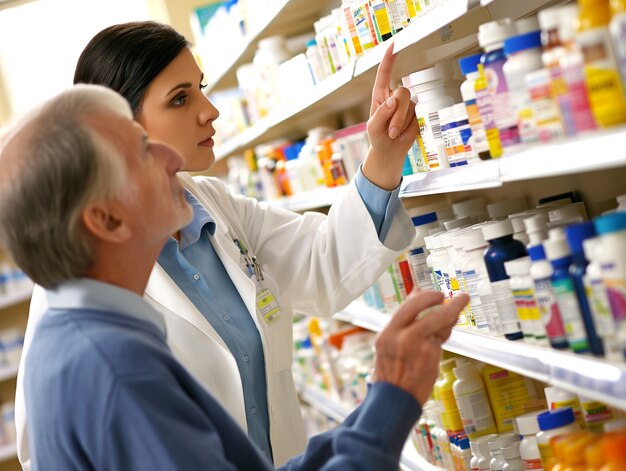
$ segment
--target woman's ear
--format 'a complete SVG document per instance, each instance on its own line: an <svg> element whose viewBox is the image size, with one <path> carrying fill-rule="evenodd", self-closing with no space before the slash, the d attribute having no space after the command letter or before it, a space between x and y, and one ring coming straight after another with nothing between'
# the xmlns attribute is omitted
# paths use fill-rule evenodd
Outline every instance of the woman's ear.
<svg viewBox="0 0 626 471"><path fill-rule="evenodd" d="M82 222L87 230L94 238L111 243L121 243L126 241L131 237L132 233L131 229L123 216L123 212L119 211L119 206L111 202L96 202L85 207L81 215Z"/></svg>

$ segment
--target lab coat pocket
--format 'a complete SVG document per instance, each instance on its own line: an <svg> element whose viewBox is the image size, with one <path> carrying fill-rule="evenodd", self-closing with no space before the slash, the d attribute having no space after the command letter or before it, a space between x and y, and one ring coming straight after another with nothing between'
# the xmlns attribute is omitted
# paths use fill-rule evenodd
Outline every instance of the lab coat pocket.
<svg viewBox="0 0 626 471"><path fill-rule="evenodd" d="M259 324L262 326L265 338L265 354L267 358L267 363L273 372L281 371L291 367L293 351L293 343L292 320L291 311L287 312L281 299L278 287L272 278L264 272L263 289L263 293L257 293L257 316ZM275 311L277 305L279 312Z"/></svg>

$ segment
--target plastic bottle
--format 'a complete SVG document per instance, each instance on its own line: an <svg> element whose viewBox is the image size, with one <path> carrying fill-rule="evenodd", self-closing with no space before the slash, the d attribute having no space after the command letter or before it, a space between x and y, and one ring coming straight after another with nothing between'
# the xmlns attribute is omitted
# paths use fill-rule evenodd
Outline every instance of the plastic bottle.
<svg viewBox="0 0 626 471"><path fill-rule="evenodd" d="M590 310L596 327L597 333L602 339L605 355L609 360L618 361L623 358L616 338L615 323L609 302L607 290L602 277L602 270L598 255L601 248L601 239L597 237L595 238L587 239L583 241L583 246L585 257L589 261L583 280Z"/></svg>
<svg viewBox="0 0 626 471"><path fill-rule="evenodd" d="M610 0L611 16L611 20L609 26L621 75L622 85L626 84L626 0Z"/></svg>
<svg viewBox="0 0 626 471"><path fill-rule="evenodd" d="M469 438L465 437L458 440L459 454L458 461L459 459L459 469L462 471L470 471L471 467L470 466L472 456L470 448L470 442Z"/></svg>
<svg viewBox="0 0 626 471"><path fill-rule="evenodd" d="M536 436L540 431L537 420L537 416L546 410L542 410L529 413L516 417L517 430L522 437L519 448L520 454L525 470L543 470L540 453L537 443Z"/></svg>
<svg viewBox="0 0 626 471"><path fill-rule="evenodd" d="M543 68L541 49L541 34L539 30L507 38L504 43L504 51L508 58L503 67L509 93L511 108L516 120L521 142L530 143L538 140L537 130L533 120L531 99L525 81L525 76L529 73Z"/></svg>
<svg viewBox="0 0 626 471"><path fill-rule="evenodd" d="M579 0L580 13L578 18L577 31L577 40L581 47L584 60L584 69L591 108L596 122L601 128L626 122L626 100L611 37L608 26L611 19L608 0Z"/></svg>
<svg viewBox="0 0 626 471"><path fill-rule="evenodd" d="M551 262L553 269L551 284L561 316L570 348L576 353L587 353L590 349L582 313L580 309L573 281L569 271L572 260L571 253L561 229L552 229L549 233L549 239L543 243L547 259Z"/></svg>
<svg viewBox="0 0 626 471"><path fill-rule="evenodd" d="M399 32L403 30L408 24L410 18L405 0L385 0L390 19L392 23L394 31L394 34Z"/></svg>
<svg viewBox="0 0 626 471"><path fill-rule="evenodd" d="M483 470L489 470L492 457L489 447L489 442L493 440L498 437L497 433L492 435L489 435L476 439L477 443L477 448L479 459L477 463L477 469L482 471Z"/></svg>
<svg viewBox="0 0 626 471"><path fill-rule="evenodd" d="M512 237L513 229L510 220L505 220L482 227L483 235L490 245L484 252L485 264L487 268L495 302L498 308L498 314L500 318L505 337L510 340L515 340L523 338L523 336L509 285L509 279L504 268L504 262L525 256L527 252L523 244Z"/></svg>
<svg viewBox="0 0 626 471"><path fill-rule="evenodd" d="M573 410L567 407L553 410L539 414L537 418L540 431L537 435L537 442L544 468L546 468L548 461L553 455L550 445L550 438L570 432L576 432L580 430L580 426L576 423Z"/></svg>
<svg viewBox="0 0 626 471"><path fill-rule="evenodd" d="M467 158L466 145L469 139L468 131L471 135L468 122L464 124L457 118L456 105L440 110L442 137L444 141L444 147L450 166L453 167L467 165ZM462 127L465 127L465 135L461 135Z"/></svg>
<svg viewBox="0 0 626 471"><path fill-rule="evenodd" d="M516 442L516 436L513 434L504 434L499 436L493 440L489 442L489 449L492 456L490 463L490 471L502 471L506 462L502 455L502 449Z"/></svg>
<svg viewBox="0 0 626 471"><path fill-rule="evenodd" d="M349 6L359 43L362 50L364 52L372 48L376 45L376 37L372 33L373 29L369 22L367 11L365 6L365 2L361 1L348 2L343 4Z"/></svg>
<svg viewBox="0 0 626 471"><path fill-rule="evenodd" d="M442 406L445 413L446 420L443 421L447 429L448 436L453 436L463 432L463 424L459 414L458 407L454 395L453 388L453 384L456 380L453 370L456 365L456 359L450 359L442 361L440 367L444 379L440 382L439 392Z"/></svg>
<svg viewBox="0 0 626 471"><path fill-rule="evenodd" d="M566 391L556 387L546 387L545 390L546 400L549 410L553 410L563 408L571 408L580 429L584 429L586 427L579 398L576 394Z"/></svg>
<svg viewBox="0 0 626 471"><path fill-rule="evenodd" d="M497 429L495 423L484 384L480 375L474 364L468 361L457 360L457 367L453 370L457 379L453 384L453 390L466 435L471 439L490 434L496 433Z"/></svg>
<svg viewBox="0 0 626 471"><path fill-rule="evenodd" d="M467 78L462 84L460 89L463 101L464 101L471 131L471 144L478 157L482 160L487 160L492 157L490 153L485 128L483 124L476 100L475 84L480 75L478 71L478 67L482 54L475 54L459 60L459 64L462 74Z"/></svg>
<svg viewBox="0 0 626 471"><path fill-rule="evenodd" d="M478 444L475 439L474 440L470 440L470 448L472 455L472 457L470 461L470 470L473 471L480 471L479 465L478 465L480 458L480 457L478 449Z"/></svg>
<svg viewBox="0 0 626 471"><path fill-rule="evenodd" d="M524 413L523 405L530 400L537 398L537 393L535 389L534 384L530 379L504 369L491 365L486 365L481 372L489 398L498 431L501 433L510 432L513 428L513 422L514 418Z"/></svg>
<svg viewBox="0 0 626 471"><path fill-rule="evenodd" d="M559 25L559 33L564 49L559 59L559 63L566 91L556 97L566 134L571 135L596 129L597 125L594 120L585 83L584 64L582 52L577 41L574 27L579 8L575 5L566 5L558 9Z"/></svg>
<svg viewBox="0 0 626 471"><path fill-rule="evenodd" d="M382 0L372 0L370 3L373 14L379 34L382 41L385 41L393 36L391 20L388 13L386 1Z"/></svg>
<svg viewBox="0 0 626 471"><path fill-rule="evenodd" d="M285 38L282 36L272 36L259 41L257 50L254 57L253 62L255 67L259 73L264 92L268 110L273 110L281 103L281 92L279 84L279 77L278 66L292 57L286 47Z"/></svg>
<svg viewBox="0 0 626 471"><path fill-rule="evenodd" d="M602 448L606 457L606 464L601 469L601 471L623 471L626 466L626 434L621 433L613 436L606 436L602 441Z"/></svg>
<svg viewBox="0 0 626 471"><path fill-rule="evenodd" d="M507 446L502 449L502 456L505 461L505 463L502 469L504 471L525 471L524 464L520 456L520 444L516 442L512 444Z"/></svg>
<svg viewBox="0 0 626 471"><path fill-rule="evenodd" d="M529 212L523 211L525 212L509 215L514 231L513 238L521 242L526 246L527 246L529 242L529 238L526 232L524 224L524 219L531 215L535 214L535 212Z"/></svg>
<svg viewBox="0 0 626 471"><path fill-rule="evenodd" d="M599 260L601 265L603 282L607 289L607 293L615 325L618 346L624 356L626 353L626 212L616 212L594 219L595 228L601 239L601 248L599 254Z"/></svg>
<svg viewBox="0 0 626 471"><path fill-rule="evenodd" d="M531 261L529 257L524 257L506 262L505 263L505 269L510 279L510 286L513 296L517 312L521 325L525 340L533 343L548 344L547 336L535 295L534 288L534 284L530 274Z"/></svg>
<svg viewBox="0 0 626 471"><path fill-rule="evenodd" d="M440 123L439 110L454 104L453 99L447 95L445 88L446 77L452 77L452 70L450 65L445 63L438 63L435 67L416 72L409 76L418 101L415 107L415 113L418 121L419 129L418 141L421 152L431 171L449 167L449 163L445 152Z"/></svg>
<svg viewBox="0 0 626 471"><path fill-rule="evenodd" d="M534 283L536 297L538 305L550 344L553 348L560 349L568 349L568 343L561 315L552 287L551 280L553 273L553 269L551 264L546 257L543 245L536 245L529 247L528 251L532 262L530 272L531 277Z"/></svg>
<svg viewBox="0 0 626 471"><path fill-rule="evenodd" d="M565 232L568 244L572 254L572 263L569 270L570 275L573 282L588 339L591 352L596 355L604 355L604 350L601 338L598 336L597 331L586 293L584 282L587 267L589 263L584 254L583 245L584 240L594 237L596 234L593 222L587 221L566 227Z"/></svg>
<svg viewBox="0 0 626 471"><path fill-rule="evenodd" d="M416 231L416 238L413 244L408 251L408 256L417 286L424 290L434 290L436 288L433 282L432 273L427 264L428 251L426 250L424 238L428 235L428 230L437 227L438 225L436 212L431 212L426 214L415 216L411 218Z"/></svg>
<svg viewBox="0 0 626 471"><path fill-rule="evenodd" d="M524 197L519 197L517 198L512 198L493 203L487 204L487 210L491 219L495 220L506 219L508 215L523 211L527 209L527 204Z"/></svg>
<svg viewBox="0 0 626 471"><path fill-rule="evenodd" d="M491 104L494 120L497 127L500 141L504 148L520 143L519 132L515 120L511 112L508 89L503 73L503 67L506 61L504 50L504 40L516 34L516 27L507 17L506 19L486 23L479 26L478 41L480 46L485 52L480 61L488 80L488 92L491 96ZM485 124L485 116L479 100L479 108ZM476 90L478 100L480 90Z"/></svg>
<svg viewBox="0 0 626 471"><path fill-rule="evenodd" d="M529 240L527 246L528 248L539 245L545 240L547 239L547 228L548 218L545 213L539 213L524 219L524 224Z"/></svg>
<svg viewBox="0 0 626 471"><path fill-rule="evenodd" d="M483 253L488 244L484 239L482 232L478 230L474 230L465 235L462 239L461 242L466 255L461 265L461 270L464 282L464 291L468 293L470 297L469 306L472 318L472 324L480 331L489 332L489 319L498 316L497 308L493 302L490 304L484 304L480 295L479 286L481 282L485 283L489 282L488 274L484 260Z"/></svg>
<svg viewBox="0 0 626 471"><path fill-rule="evenodd" d="M459 218L466 217L473 217L477 221L483 221L488 219L488 215L484 198L482 197L475 197L452 204L452 210L455 216Z"/></svg>
<svg viewBox="0 0 626 471"><path fill-rule="evenodd" d="M597 433L602 433L604 430L604 424L613 420L616 418L613 409L609 406L603 403L579 394L580 404L584 421L590 432Z"/></svg>

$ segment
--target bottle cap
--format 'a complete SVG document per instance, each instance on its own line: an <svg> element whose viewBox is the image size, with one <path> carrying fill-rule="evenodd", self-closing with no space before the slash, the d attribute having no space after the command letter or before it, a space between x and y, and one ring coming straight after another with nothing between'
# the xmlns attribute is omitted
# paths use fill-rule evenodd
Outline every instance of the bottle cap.
<svg viewBox="0 0 626 471"><path fill-rule="evenodd" d="M457 446L463 450L471 449L470 448L470 441L468 437L464 437L464 438L459 439L458 444Z"/></svg>
<svg viewBox="0 0 626 471"><path fill-rule="evenodd" d="M473 198L452 204L452 210L455 215L459 217L469 216L482 215L486 213L486 206L485 201L483 197L477 197Z"/></svg>
<svg viewBox="0 0 626 471"><path fill-rule="evenodd" d="M457 366L453 369L454 375L459 379L463 379L477 373L476 366L475 368L474 364L468 361L462 361L464 362L457 361Z"/></svg>
<svg viewBox="0 0 626 471"><path fill-rule="evenodd" d="M537 18L535 15L515 21L516 33L518 35L520 35L532 32L540 31L541 29Z"/></svg>
<svg viewBox="0 0 626 471"><path fill-rule="evenodd" d="M512 444L507 446L502 449L502 454L503 458L507 461L520 457L520 448L519 443L516 442Z"/></svg>
<svg viewBox="0 0 626 471"><path fill-rule="evenodd" d="M547 228L548 218L544 213L540 213L533 216L523 219L525 228L527 233L540 232L546 231Z"/></svg>
<svg viewBox="0 0 626 471"><path fill-rule="evenodd" d="M453 76L453 71L451 65L446 62L440 62L431 68L412 73L409 76L411 83L417 93L431 89L439 86L443 86L443 82Z"/></svg>
<svg viewBox="0 0 626 471"><path fill-rule="evenodd" d="M605 215L604 215L595 219L594 224L596 231L600 236L626 230L626 212L617 212Z"/></svg>
<svg viewBox="0 0 626 471"><path fill-rule="evenodd" d="M535 48L539 48L542 46L541 39L541 31L532 31L527 33L518 35L507 39L504 43L504 51L507 56L526 50Z"/></svg>
<svg viewBox="0 0 626 471"><path fill-rule="evenodd" d="M449 359L448 359L441 362L440 367L442 373L449 372L453 371L456 365L456 360L453 358Z"/></svg>
<svg viewBox="0 0 626 471"><path fill-rule="evenodd" d="M560 408L541 413L537 417L538 424L541 431L551 430L557 428L571 424L575 422L575 416L572 407L567 407L565 408Z"/></svg>
<svg viewBox="0 0 626 471"><path fill-rule="evenodd" d="M477 72L478 68L477 67L480 62L483 53L479 53L473 55L462 58L459 61L459 66L462 74L466 76L467 75L474 72Z"/></svg>
<svg viewBox="0 0 626 471"><path fill-rule="evenodd" d="M545 408L544 410L536 411L521 415L515 418L517 425L518 430L521 435L536 435L540 431L538 423L537 417L540 413L547 412Z"/></svg>
<svg viewBox="0 0 626 471"><path fill-rule="evenodd" d="M500 435L496 438L488 442L489 450L492 452L500 450L505 447L517 441L515 435L511 433Z"/></svg>
<svg viewBox="0 0 626 471"><path fill-rule="evenodd" d="M523 211L527 209L527 204L524 197L518 197L487 205L487 208L490 218L495 219L500 219L507 218L509 214L514 214Z"/></svg>
<svg viewBox="0 0 626 471"><path fill-rule="evenodd" d="M619 206L626 206L626 194L624 194L616 197L617 202Z"/></svg>
<svg viewBox="0 0 626 471"><path fill-rule="evenodd" d="M546 260L546 256L545 251L543 245L539 244L528 248L529 258L530 256L531 261L535 262L543 260Z"/></svg>
<svg viewBox="0 0 626 471"><path fill-rule="evenodd" d="M563 239L549 239L545 241L544 240L543 245L547 259L551 261L559 259L571 255L571 252L567 244L567 241Z"/></svg>
<svg viewBox="0 0 626 471"><path fill-rule="evenodd" d="M550 8L539 11L538 15L539 25L543 31L549 31L555 29L559 26L560 22L560 7Z"/></svg>
<svg viewBox="0 0 626 471"><path fill-rule="evenodd" d="M465 234L461 241L462 246L464 251L468 251L480 248L486 247L488 244L485 239L483 235L481 230L474 229Z"/></svg>
<svg viewBox="0 0 626 471"><path fill-rule="evenodd" d="M514 23L508 18L506 18L499 20L486 23L479 26L478 37L479 46L484 49L490 46L502 43L507 38L516 34L516 28Z"/></svg>
<svg viewBox="0 0 626 471"><path fill-rule="evenodd" d="M463 228L467 227L473 224L474 220L471 216L462 217L448 221L445 221L444 224L445 229L448 230Z"/></svg>
<svg viewBox="0 0 626 471"><path fill-rule="evenodd" d="M488 464L491 457L491 453L489 447L489 440L493 440L494 437L497 437L497 435L490 435L482 437L477 439L478 445L478 452L480 457L486 459Z"/></svg>
<svg viewBox="0 0 626 471"><path fill-rule="evenodd" d="M558 207L550 211L549 211L548 215L550 222L554 222L578 217L579 215L584 220L588 220L588 215L585 206L584 202L578 202Z"/></svg>
<svg viewBox="0 0 626 471"><path fill-rule="evenodd" d="M588 261L593 260L596 256L596 252L601 243L601 239L598 237L592 237L583 241L583 249L585 257Z"/></svg>
<svg viewBox="0 0 626 471"><path fill-rule="evenodd" d="M435 222L437 221L437 215L435 211L417 216L411 218L412 221L414 226L417 227Z"/></svg>
<svg viewBox="0 0 626 471"><path fill-rule="evenodd" d="M592 238L596 235L594 224L592 221L586 221L577 224L571 225L565 228L565 232L568 243L572 253L583 253L583 241L587 239Z"/></svg>
<svg viewBox="0 0 626 471"><path fill-rule="evenodd" d="M562 42L567 43L574 40L576 34L575 23L579 15L579 7L575 4L569 4L571 5L566 5L559 8L559 35Z"/></svg>
<svg viewBox="0 0 626 471"><path fill-rule="evenodd" d="M512 224L510 220L506 219L506 220L495 222L491 224L485 226L481 228L484 238L488 241L513 234L513 228Z"/></svg>

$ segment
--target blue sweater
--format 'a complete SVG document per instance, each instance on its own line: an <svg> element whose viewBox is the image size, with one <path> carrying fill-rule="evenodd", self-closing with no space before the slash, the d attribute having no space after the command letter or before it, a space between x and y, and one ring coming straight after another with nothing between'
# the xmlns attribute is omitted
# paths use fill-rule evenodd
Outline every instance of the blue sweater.
<svg viewBox="0 0 626 471"><path fill-rule="evenodd" d="M127 314L84 309L50 309L39 323L27 359L25 390L33 470L195 470L206 469L229 470L242 469L259 470L272 469L272 465L221 407L172 355L166 344L164 332L154 323ZM421 411L419 405L411 395L389 384L376 382L371 388L364 402L338 429L312 437L305 453L289 461L282 469L397 470L402 446Z"/></svg>

